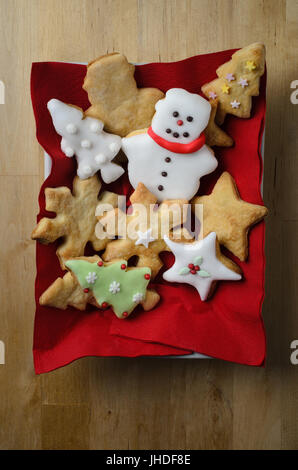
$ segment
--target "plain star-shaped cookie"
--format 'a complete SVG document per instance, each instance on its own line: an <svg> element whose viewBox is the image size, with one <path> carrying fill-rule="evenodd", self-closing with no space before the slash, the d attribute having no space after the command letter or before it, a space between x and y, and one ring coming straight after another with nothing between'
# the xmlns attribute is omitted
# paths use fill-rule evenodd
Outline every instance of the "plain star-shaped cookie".
<svg viewBox="0 0 298 470"><path fill-rule="evenodd" d="M217 281L222 280L230 280L235 281L241 279L241 275L233 270L228 268L221 262L217 256L216 237L216 233L212 232L205 238L199 241L185 244L181 243L175 243L165 236L164 240L175 256L175 263L170 269L164 272L163 277L166 281L173 282L186 283L191 285L196 288L203 302L208 298L213 284ZM235 264L235 270L237 269Z"/></svg>
<svg viewBox="0 0 298 470"><path fill-rule="evenodd" d="M266 216L268 212L267 208L263 206L249 203L240 198L236 184L233 178L228 172L224 172L218 180L211 194L207 196L200 196L193 199L193 208L198 218L200 214L199 208L196 208L196 204L203 204L203 237L207 236L210 232L216 232L220 244L223 245L242 261L246 260L248 253L248 232L252 225L256 224Z"/></svg>

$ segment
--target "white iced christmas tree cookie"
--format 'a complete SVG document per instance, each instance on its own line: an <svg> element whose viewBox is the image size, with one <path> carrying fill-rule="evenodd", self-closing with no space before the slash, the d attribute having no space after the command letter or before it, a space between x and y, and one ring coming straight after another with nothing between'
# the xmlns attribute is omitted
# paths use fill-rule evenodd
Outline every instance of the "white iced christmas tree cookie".
<svg viewBox="0 0 298 470"><path fill-rule="evenodd" d="M103 131L103 122L97 119L89 117L84 117L83 111L79 108L68 105L56 99L51 99L47 104L56 132L62 137L61 144L61 148L67 157L71 157L76 156L78 165L77 174L82 180L91 177L99 170L101 171L101 176L104 182L110 183L118 179L124 172L122 167L111 162L118 153L121 147L121 139L118 135L109 134Z"/></svg>
<svg viewBox="0 0 298 470"><path fill-rule="evenodd" d="M191 285L197 289L202 301L207 299L213 283L220 280L230 280L235 281L241 279L241 275L233 270L226 267L217 257L216 242L216 233L212 232L205 238L199 241L185 244L172 242L169 238L165 236L164 240L175 256L175 263L170 269L164 272L163 277L166 281L173 282L186 283ZM229 260L231 265L235 270L239 267Z"/></svg>
<svg viewBox="0 0 298 470"><path fill-rule="evenodd" d="M200 178L214 171L218 164L211 149L205 145L205 137L203 132L207 125L209 120L211 109L210 103L199 95L190 93L185 90L176 88L168 91L164 99L158 101L155 106L156 112L153 118L151 127L145 132L136 134L126 138L122 139L122 147L128 159L128 173L131 184L135 189L140 181L161 201L167 199L185 199L189 200L197 193L200 183Z"/></svg>

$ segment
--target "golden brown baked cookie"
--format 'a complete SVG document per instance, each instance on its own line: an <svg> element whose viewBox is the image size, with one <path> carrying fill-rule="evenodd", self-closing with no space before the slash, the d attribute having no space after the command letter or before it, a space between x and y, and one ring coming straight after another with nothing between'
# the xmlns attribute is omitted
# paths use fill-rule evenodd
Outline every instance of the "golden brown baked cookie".
<svg viewBox="0 0 298 470"><path fill-rule="evenodd" d="M45 188L46 208L47 211L51 211L56 213L56 217L52 219L45 217L41 219L32 233L31 238L45 244L51 243L63 236L63 241L57 249L57 253L62 269L65 268L65 260L75 257L83 255L87 243L91 242L95 250L99 251L104 249L109 241L108 237L103 237L100 241L95 235L95 226L97 222L95 215L95 210L98 205L108 204L114 208L117 206L118 196L117 194L106 191L102 193L98 197L101 187L101 183L96 175L88 179L82 180L76 175L73 181L73 188L72 193L68 187L50 188Z"/></svg>
<svg viewBox="0 0 298 470"><path fill-rule="evenodd" d="M219 243L223 245L242 261L245 261L248 255L248 232L252 225L256 224L266 216L268 212L267 208L263 206L249 203L244 201L240 198L236 184L233 178L228 172L224 172L218 180L211 194L207 196L201 196L197 197L192 200L193 208L199 218L199 211L195 204L203 204L203 238L212 232L216 232Z"/></svg>
<svg viewBox="0 0 298 470"><path fill-rule="evenodd" d="M155 112L155 103L164 97L164 93L155 88L142 88L138 89L134 77L134 73L135 67L127 61L126 57L118 53L112 53L100 57L89 64L84 82L83 87L87 92L91 107L86 111L86 115L103 120L105 130L123 137L134 130L149 127L153 116Z"/></svg>
<svg viewBox="0 0 298 470"><path fill-rule="evenodd" d="M233 139L217 125L215 121L218 105L218 99L214 99L209 101L211 105L211 112L209 122L204 132L206 139L206 144L211 147L215 146L224 147L231 147L233 144Z"/></svg>
<svg viewBox="0 0 298 470"><path fill-rule="evenodd" d="M251 113L252 97L259 95L260 78L263 74L265 69L265 48L263 44L258 43L254 43L234 53L230 61L223 64L216 71L218 78L202 86L202 91L209 100L218 99L218 107L216 117L217 124L222 124L225 118L226 114L232 114L240 118L249 118Z"/></svg>
<svg viewBox="0 0 298 470"><path fill-rule="evenodd" d="M95 232L101 238L103 231L103 226L109 236L120 236L124 238L111 241L107 246L105 251L102 256L104 261L110 261L121 258L127 260L135 256L138 257L136 265L138 267L146 266L150 268L152 279L156 276L162 265L159 255L160 252L169 250L163 239L163 235L170 230L186 221L187 214L183 207L188 204L188 200L174 200L164 201L155 212L150 212L157 202L157 198L140 182L130 199L132 204L129 215L117 209L106 213L103 217L99 216L99 222L96 227ZM180 241L191 238L186 232L172 232L171 236ZM119 227L123 228L123 232L119 233Z"/></svg>

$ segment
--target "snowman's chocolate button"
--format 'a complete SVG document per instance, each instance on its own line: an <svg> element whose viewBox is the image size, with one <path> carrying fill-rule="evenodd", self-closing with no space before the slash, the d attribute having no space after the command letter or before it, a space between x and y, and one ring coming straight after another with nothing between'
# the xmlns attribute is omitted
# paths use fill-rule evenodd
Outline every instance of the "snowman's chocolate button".
<svg viewBox="0 0 298 470"><path fill-rule="evenodd" d="M189 137L189 133L188 132L184 132L183 135L185 137Z"/></svg>
<svg viewBox="0 0 298 470"><path fill-rule="evenodd" d="M187 116L187 120L188 122L192 122L193 121L193 117L191 116Z"/></svg>
<svg viewBox="0 0 298 470"><path fill-rule="evenodd" d="M174 131L173 135L176 139L177 138L179 137L179 133L175 132Z"/></svg>
<svg viewBox="0 0 298 470"><path fill-rule="evenodd" d="M167 134L171 133L171 129L167 128L166 131L166 133L169 133Z"/></svg>
<svg viewBox="0 0 298 470"><path fill-rule="evenodd" d="M163 191L164 187L161 185L159 185L158 188L159 191Z"/></svg>
<svg viewBox="0 0 298 470"><path fill-rule="evenodd" d="M170 161L171 163L171 158L170 157L166 157L165 160L165 162L169 163Z"/></svg>
<svg viewBox="0 0 298 470"><path fill-rule="evenodd" d="M176 111L174 111L173 114L174 117L178 117L179 115L180 114Z"/></svg>
<svg viewBox="0 0 298 470"><path fill-rule="evenodd" d="M167 172L164 171L160 174L164 177L167 177Z"/></svg>

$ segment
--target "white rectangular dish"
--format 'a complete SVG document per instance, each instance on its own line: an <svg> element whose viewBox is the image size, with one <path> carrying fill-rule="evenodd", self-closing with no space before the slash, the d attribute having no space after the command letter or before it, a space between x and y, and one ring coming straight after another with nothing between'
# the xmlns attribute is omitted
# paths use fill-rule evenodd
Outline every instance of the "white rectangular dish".
<svg viewBox="0 0 298 470"><path fill-rule="evenodd" d="M50 156L45 152L44 153L44 179L45 179L50 175L52 167L52 161ZM212 359L214 358L195 352L193 353L188 355L176 356L164 356L166 357L175 358L175 359L179 358L183 359L187 358L188 359ZM264 130L261 148L261 155L264 163L264 150L265 134L265 130ZM262 177L261 188L261 192L263 195L263 179ZM76 63L82 65L88 65L85 63ZM134 64L137 65L141 65L139 64Z"/></svg>

